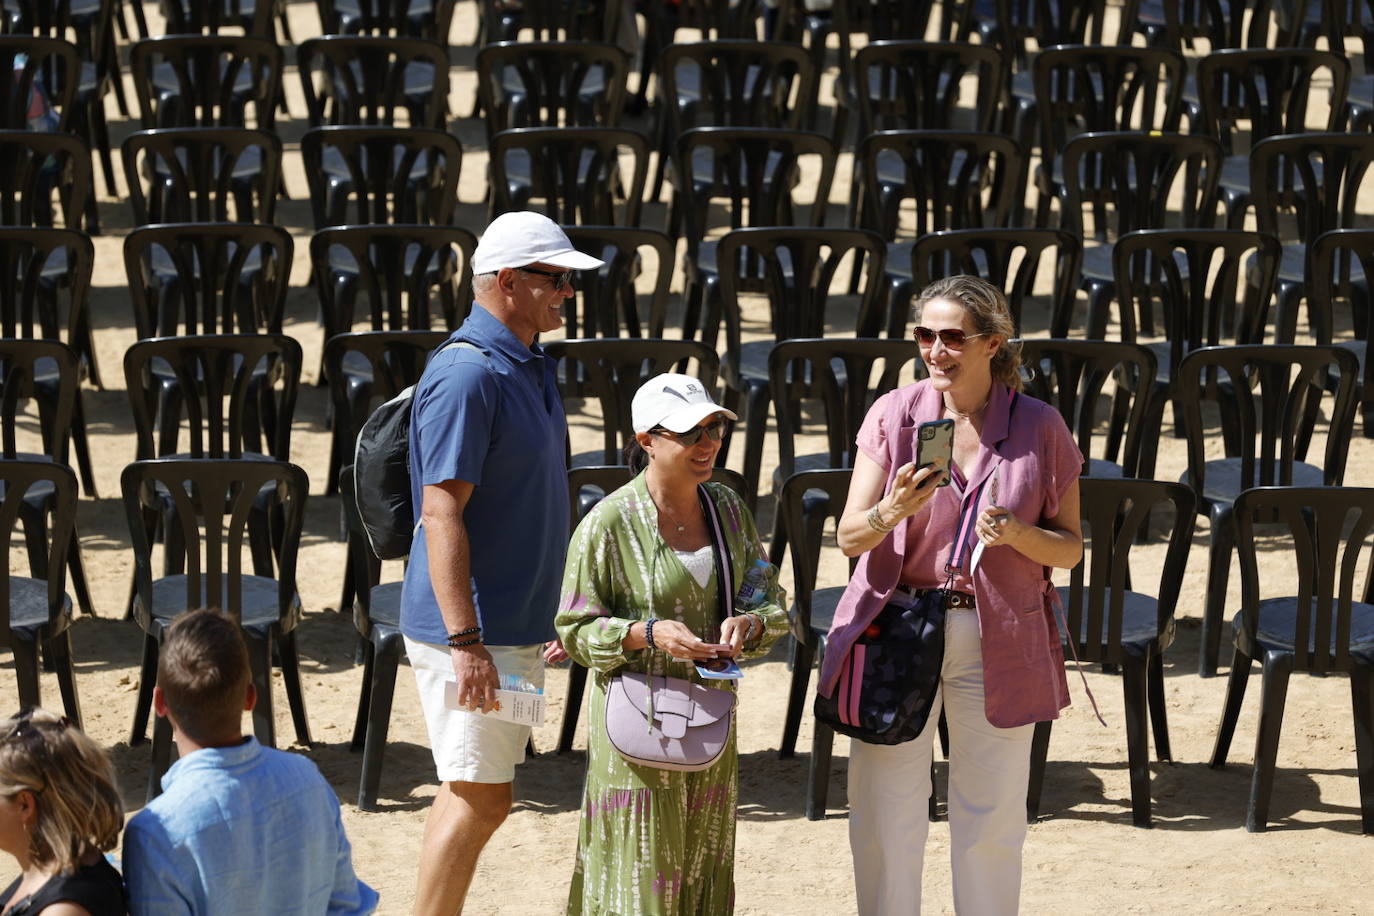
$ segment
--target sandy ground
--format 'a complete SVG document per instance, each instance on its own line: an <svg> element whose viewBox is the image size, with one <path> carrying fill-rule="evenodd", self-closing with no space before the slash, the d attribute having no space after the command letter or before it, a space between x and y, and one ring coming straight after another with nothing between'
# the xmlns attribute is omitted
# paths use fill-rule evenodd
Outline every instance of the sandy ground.
<svg viewBox="0 0 1374 916"><path fill-rule="evenodd" d="M1195 673L1208 532L1200 521L1179 607L1180 637L1166 659L1168 710L1175 762L1152 764L1155 828L1147 831L1131 826L1119 679L1091 670L1086 675L1108 721L1105 729L1095 722L1078 678L1071 675L1074 703L1055 727L1040 819L1026 846L1023 900L1026 912L1374 912L1368 889L1374 865L1370 839L1360 835L1348 679L1296 676L1290 690L1268 833L1246 834L1244 821L1259 690L1250 689L1228 768L1214 772L1206 765L1220 715L1225 679L1200 680ZM381 892L384 914L409 911L423 820L434 791L432 765L409 671L399 674L378 813L362 813L355 806L361 756L347 749L361 683L350 616L337 610L343 556L336 499L321 496L327 456L326 389L305 384L298 407L292 455L313 480L298 582L307 613L299 637L313 745L290 747L315 761L340 795L358 873ZM98 178L105 235L99 238L92 308L105 390L84 390L101 495L80 501L80 532L100 616L80 620L73 634L86 728L112 754L131 813L143 803L149 746L129 746L129 730L138 682L139 630L121 617L131 572L128 532L117 496L119 470L135 456L131 422L119 368L124 348L135 338L119 250L131 221L127 204L107 197ZM796 760L777 758L789 675L782 647L749 669L743 684L739 734L741 781L737 859L738 910L747 914L853 913L844 782L848 742L837 739L828 815L814 824L804 819L804 789L811 733L807 715ZM584 755L553 753L567 673L549 674L550 721L534 735L540 753L520 770L515 809L482 858L467 910L475 914L553 914L564 905L575 844ZM309 381L322 341L307 280L310 219L298 148L304 122L298 84L290 72L291 117L281 122L290 197L278 211L298 243L287 329L305 346ZM467 150L458 219L475 230L484 225L482 129L467 118L454 122ZM928 846L925 904L929 913L951 910L947 824L935 823ZM454 33L454 112L472 111L472 7L464 3ZM1374 486L1374 443L1356 435L1346 482ZM599 421L584 405L573 404L575 447L599 447ZM1175 480L1185 459L1167 416L1158 476ZM319 31L312 6L291 4L297 39ZM832 224L842 219L849 165L845 157L832 196ZM843 583L843 566L833 549L822 572L823 584ZM1158 569L1160 545L1140 547L1144 573ZM285 741L292 733L278 684L278 730ZM746 316L750 335L761 333L767 313L758 307ZM132 129L109 104L116 143ZM43 676L48 705L58 706L55 681ZM1282 556L1276 552L1265 569L1282 579ZM15 870L9 859L0 863L0 879L7 882ZM646 218L661 221L665 208L651 204ZM759 527L768 529L766 499ZM1231 606L1239 599L1234 572Z"/></svg>

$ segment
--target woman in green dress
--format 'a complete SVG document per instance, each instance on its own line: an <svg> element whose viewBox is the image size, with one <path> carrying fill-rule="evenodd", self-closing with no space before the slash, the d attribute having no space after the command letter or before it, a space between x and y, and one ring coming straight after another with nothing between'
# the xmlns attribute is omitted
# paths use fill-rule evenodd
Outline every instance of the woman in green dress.
<svg viewBox="0 0 1374 916"><path fill-rule="evenodd" d="M762 654L788 626L776 569L766 564L751 515L733 490L709 481L726 424L737 416L713 402L701 383L686 375L664 374L644 383L633 400L632 466L644 467L630 483L606 497L580 523L571 542L556 629L570 656L593 672L588 736L589 758L577 856L567 912L600 916L678 916L731 913L734 901L733 868L738 769L734 730L720 759L705 771L681 772L628 763L609 743L605 723L605 696L610 677L622 672L648 672L692 680L714 689L736 690L735 680L702 680L694 664L717 658L745 658ZM735 574L733 595L750 569L766 570L763 594L728 617L720 607L708 523L697 495L702 484L715 504Z"/></svg>

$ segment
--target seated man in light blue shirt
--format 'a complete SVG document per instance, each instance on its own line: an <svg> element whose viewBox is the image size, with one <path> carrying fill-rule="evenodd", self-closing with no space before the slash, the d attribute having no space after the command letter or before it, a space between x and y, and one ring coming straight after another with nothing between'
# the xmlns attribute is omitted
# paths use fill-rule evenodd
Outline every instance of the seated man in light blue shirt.
<svg viewBox="0 0 1374 916"><path fill-rule="evenodd" d="M124 832L123 865L132 914L365 914L374 912L379 896L355 876L335 794L311 760L265 747L241 732L242 713L256 703L247 654L237 624L218 611L202 610L185 614L172 625L160 653L154 707L170 721L180 758L162 777L163 793L130 820Z"/></svg>

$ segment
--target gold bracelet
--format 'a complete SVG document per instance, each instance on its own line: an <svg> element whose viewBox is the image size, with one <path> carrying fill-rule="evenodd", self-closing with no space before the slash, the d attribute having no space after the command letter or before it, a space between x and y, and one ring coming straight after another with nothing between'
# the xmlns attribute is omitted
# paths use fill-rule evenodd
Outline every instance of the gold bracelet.
<svg viewBox="0 0 1374 916"><path fill-rule="evenodd" d="M877 502L870 509L867 514L867 521L870 527L876 532L884 534L890 533L896 527L896 522L890 524L883 522Z"/></svg>

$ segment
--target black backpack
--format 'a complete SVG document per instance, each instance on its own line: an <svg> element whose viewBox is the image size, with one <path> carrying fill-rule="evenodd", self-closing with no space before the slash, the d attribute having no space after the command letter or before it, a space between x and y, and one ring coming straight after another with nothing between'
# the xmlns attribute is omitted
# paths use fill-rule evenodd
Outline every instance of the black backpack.
<svg viewBox="0 0 1374 916"><path fill-rule="evenodd" d="M354 493L360 519L371 550L378 559L400 559L409 555L416 528L409 463L409 434L416 385L412 385L378 407L365 422L356 440L353 467ZM482 352L480 348L465 340L451 340L436 349L431 357L452 344Z"/></svg>

